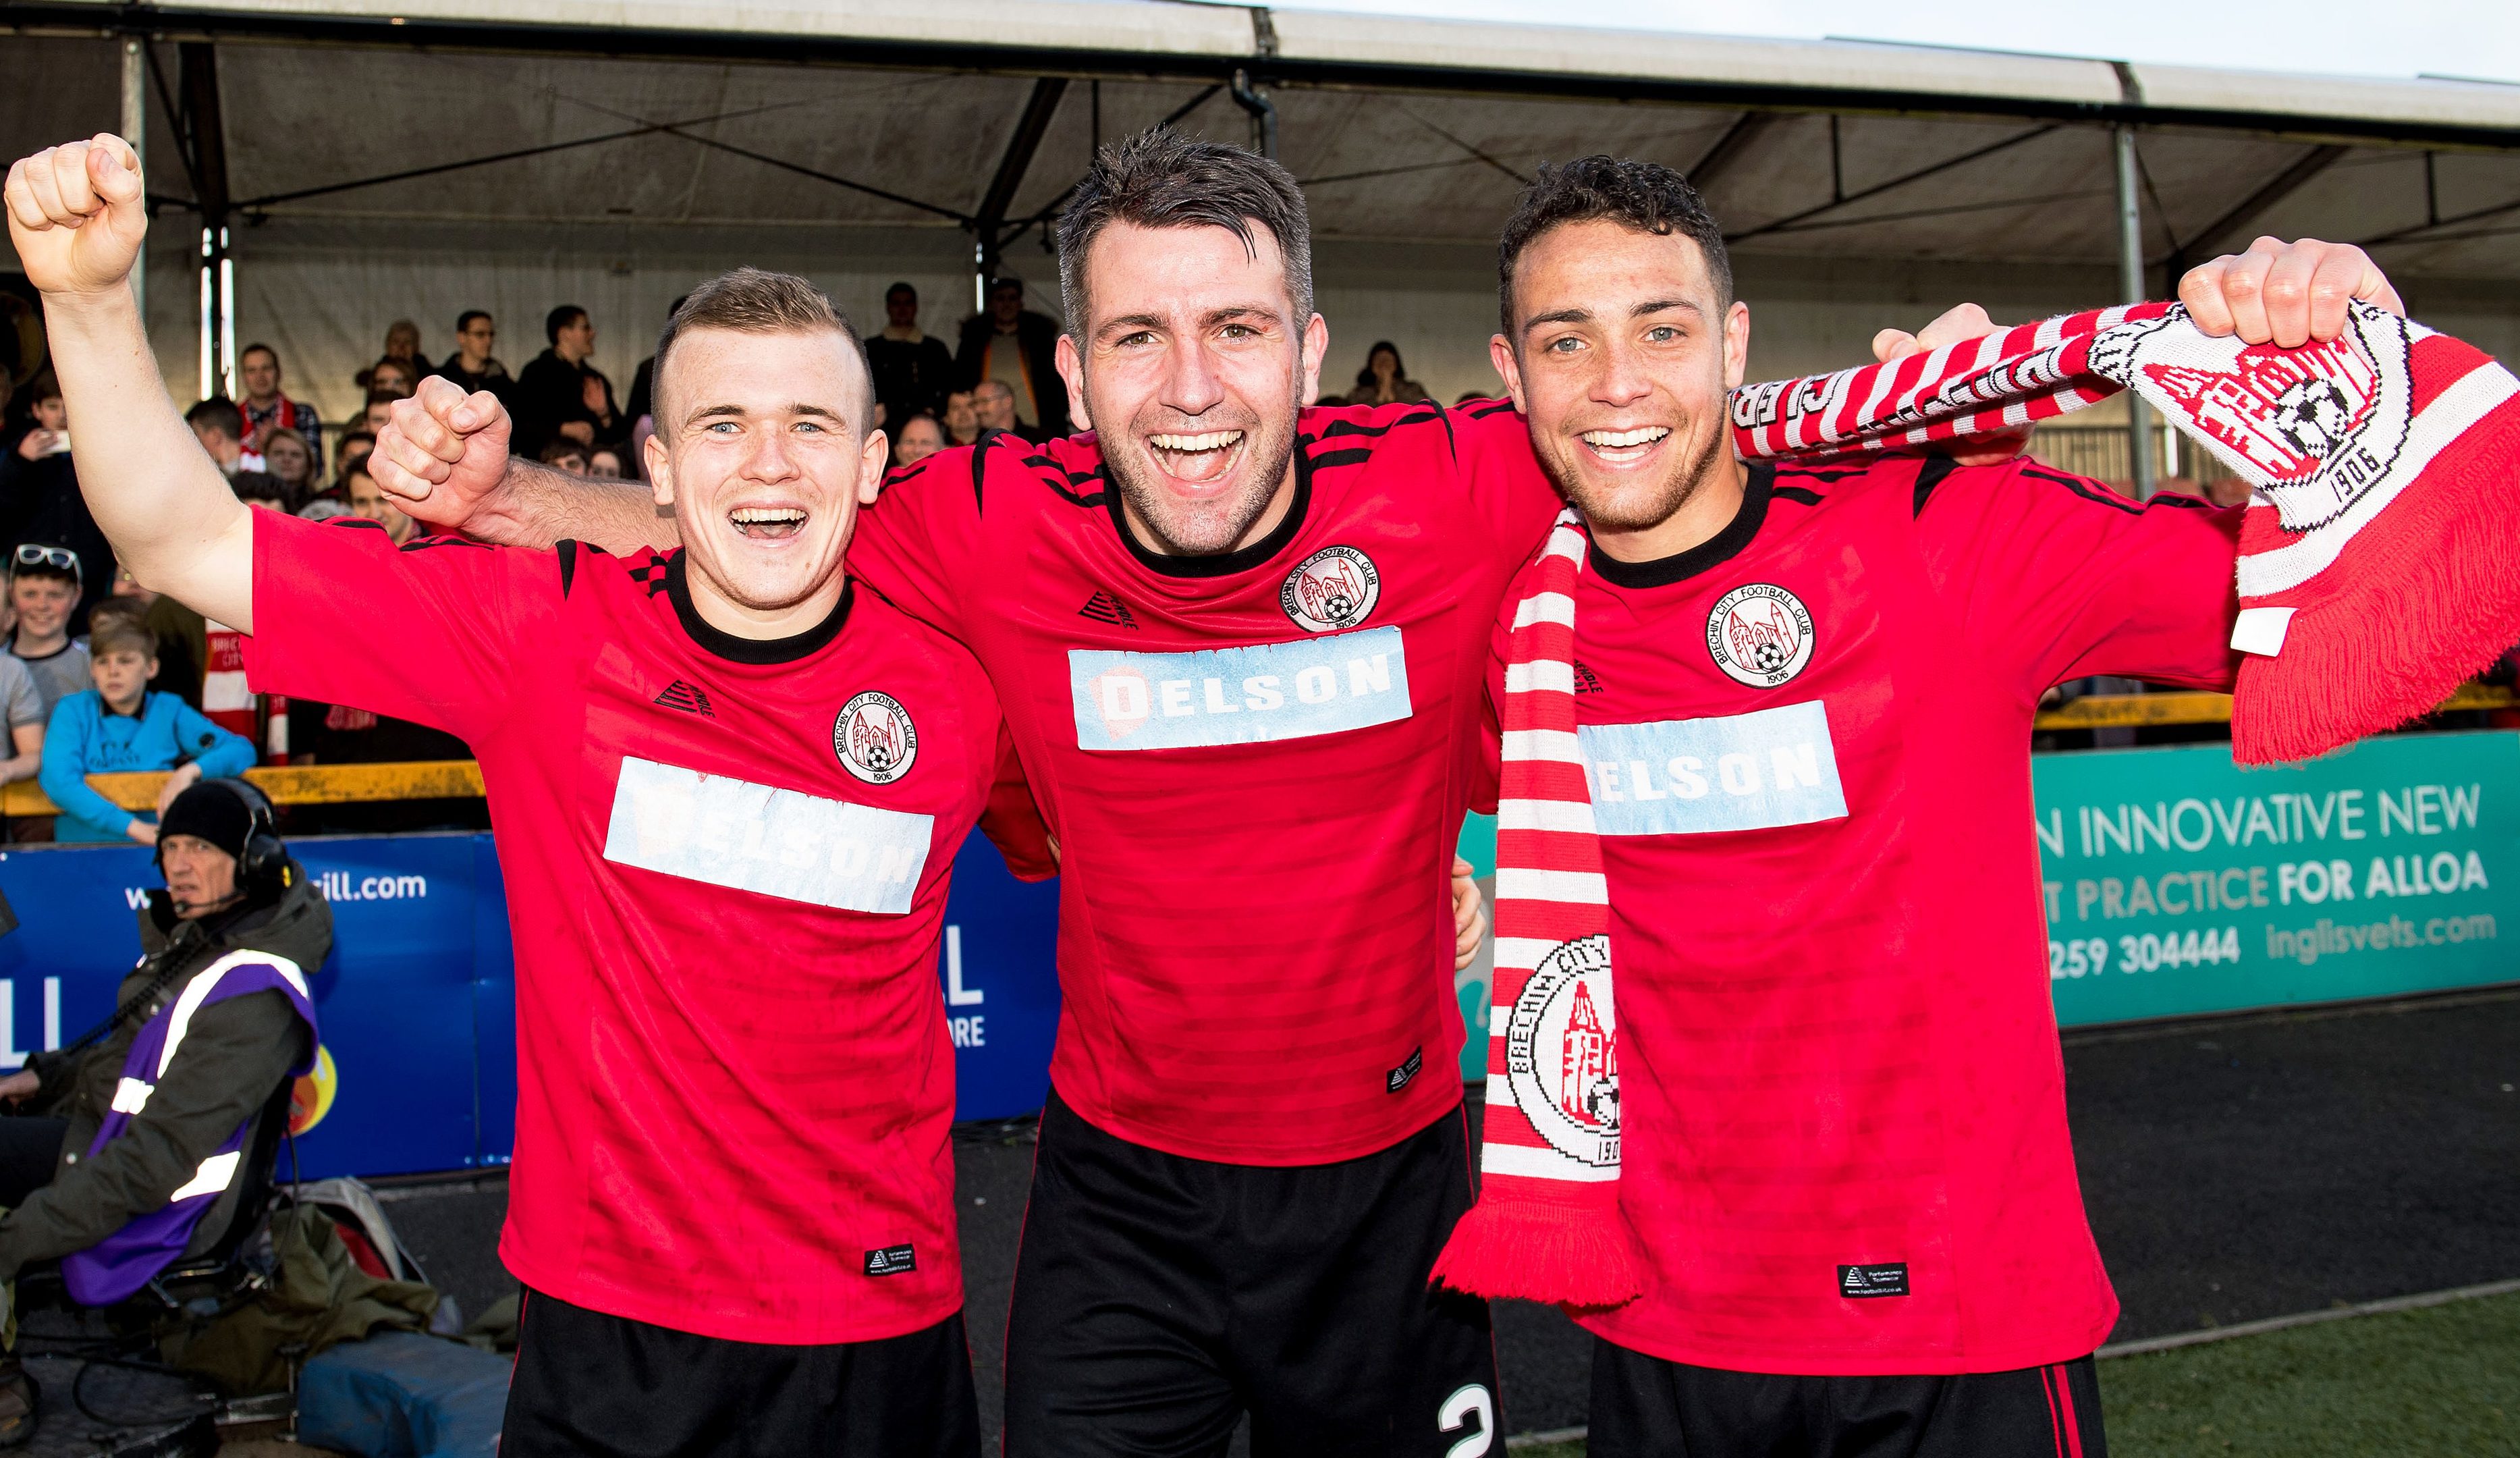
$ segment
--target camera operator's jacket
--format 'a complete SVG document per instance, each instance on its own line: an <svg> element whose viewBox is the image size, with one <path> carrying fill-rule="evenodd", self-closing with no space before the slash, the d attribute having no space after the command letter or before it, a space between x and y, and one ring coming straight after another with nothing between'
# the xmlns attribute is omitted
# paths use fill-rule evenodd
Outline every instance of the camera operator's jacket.
<svg viewBox="0 0 2520 1458"><path fill-rule="evenodd" d="M117 1005L143 992L161 972L173 971L157 994L103 1042L78 1054L34 1054L27 1063L43 1084L23 1111L68 1120L54 1181L0 1216L0 1278L14 1277L24 1264L92 1248L138 1217L162 1209L248 1122L243 1148L253 1149L259 1121L284 1077L313 1058L310 1029L286 996L273 990L208 1002L191 1016L178 1050L126 1130L91 1156L90 1149L109 1115L132 1045L152 1020L182 992L188 980L230 952L252 949L290 959L310 978L331 951L330 908L299 870L279 899L188 923L176 918L164 891L153 889L138 917L144 956L117 990ZM200 1254L225 1234L248 1178L240 1173L194 1226L186 1255Z"/></svg>

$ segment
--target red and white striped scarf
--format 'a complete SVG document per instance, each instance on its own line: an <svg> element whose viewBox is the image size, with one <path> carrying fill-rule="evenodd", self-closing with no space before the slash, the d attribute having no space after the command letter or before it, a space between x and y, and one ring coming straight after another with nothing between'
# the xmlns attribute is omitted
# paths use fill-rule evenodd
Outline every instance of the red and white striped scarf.
<svg viewBox="0 0 2520 1458"><path fill-rule="evenodd" d="M1620 1155L1616 1046L1606 886L1577 730L1573 678L1575 591L1588 541L1570 508L1508 595L1516 605L1508 634L1498 834L1495 960L1480 1198L1456 1228L1433 1271L1434 1279L1463 1291L1592 1307L1616 1306L1640 1295L1639 1263L1616 1199Z"/></svg>
<svg viewBox="0 0 2520 1458"><path fill-rule="evenodd" d="M2520 466L2520 384L2477 349L2360 303L2339 341L2291 349L2206 338L2176 304L2142 304L2052 319L1881 365L1747 387L1732 396L1736 448L1747 458L1842 455L1915 446L2018 428L2091 404L2130 385L2254 486L2240 547L2236 647L2245 651L2233 722L2235 756L2246 762L2308 756L2424 712L2520 636L2520 520L2508 492ZM1588 1307L1616 1306L1641 1293L1641 1264L1617 1200L1621 1131L1605 879L1577 735L1573 678L1576 587L1588 541L1572 509L1510 588L1496 902L1496 959L1480 1196L1440 1253L1433 1278L1462 1291Z"/></svg>
<svg viewBox="0 0 2520 1458"><path fill-rule="evenodd" d="M2253 486L2236 568L2240 611L2231 646L2243 652L2232 720L2234 757L2244 764L2307 758L2423 715L2520 638L2520 519L2509 504L2520 442L2520 382L2476 348L2358 300L2338 340L2290 348L2205 337L2179 304L2147 303L2053 318L1883 364L1742 388L1732 399L1737 448L1750 459L1899 449L2032 425L2131 387Z"/></svg>

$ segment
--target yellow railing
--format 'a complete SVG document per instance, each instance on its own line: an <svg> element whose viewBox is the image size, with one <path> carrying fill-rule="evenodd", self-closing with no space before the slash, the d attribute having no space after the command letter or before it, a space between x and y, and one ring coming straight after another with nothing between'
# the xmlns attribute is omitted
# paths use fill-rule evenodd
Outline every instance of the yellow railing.
<svg viewBox="0 0 2520 1458"><path fill-rule="evenodd" d="M2093 696L2074 701L2037 715L2036 728L2043 730L2061 730L2228 722L2232 697L2224 694L2201 692L2171 692L2115 696ZM2471 684L2464 685L2439 707L2441 711L2498 708L2520 705L2520 697L2511 690Z"/></svg>
<svg viewBox="0 0 2520 1458"><path fill-rule="evenodd" d="M478 767L473 760L459 760L256 768L246 771L244 778L263 791L277 804L306 804L477 797L484 793ZM152 810L167 776L163 771L88 775L87 783L113 803L133 811ZM59 810L32 780L0 786L0 814L12 817L54 815Z"/></svg>
<svg viewBox="0 0 2520 1458"><path fill-rule="evenodd" d="M483 791L478 765L472 760L254 768L244 775L279 804L319 804L480 797ZM2043 731L2227 722L2230 716L2231 696L2201 691L2085 697L2037 715L2036 726ZM118 806L135 811L153 809L166 773L91 774L86 782ZM0 786L0 817L51 816L60 812L31 779ZM2520 706L2520 695L2511 690L2468 684L2441 706L2443 711Z"/></svg>

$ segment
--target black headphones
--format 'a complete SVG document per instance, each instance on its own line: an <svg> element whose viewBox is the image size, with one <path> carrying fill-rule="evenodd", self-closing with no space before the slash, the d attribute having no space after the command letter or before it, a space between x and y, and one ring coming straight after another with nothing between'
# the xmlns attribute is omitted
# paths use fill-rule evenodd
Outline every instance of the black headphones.
<svg viewBox="0 0 2520 1458"><path fill-rule="evenodd" d="M226 777L202 780L199 784L219 787L242 802L248 815L248 831L237 862L237 887L250 901L277 897L291 887L294 876L285 843L276 831L276 812L269 798L256 787L240 778ZM158 861L162 870L162 850Z"/></svg>
<svg viewBox="0 0 2520 1458"><path fill-rule="evenodd" d="M287 848L276 829L276 813L271 801L258 788L241 778L220 778L204 782L222 787L242 801L248 813L248 831L238 864L239 887L254 897L277 896L291 886L292 874Z"/></svg>

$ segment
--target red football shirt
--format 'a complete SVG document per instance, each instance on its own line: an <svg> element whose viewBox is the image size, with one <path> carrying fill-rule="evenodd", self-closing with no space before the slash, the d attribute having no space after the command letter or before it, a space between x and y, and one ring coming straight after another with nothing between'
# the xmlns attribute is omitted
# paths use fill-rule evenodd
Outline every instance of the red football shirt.
<svg viewBox="0 0 2520 1458"><path fill-rule="evenodd" d="M931 457L896 477L860 523L850 561L867 584L968 644L995 683L1034 796L1059 843L1061 1020L1051 1071L1058 1093L1099 1128L1172 1154L1237 1163L1286 1165L1340 1161L1386 1147L1431 1122L1460 1099L1447 871L1465 807L1494 797L1484 753L1486 634L1505 585L1557 510L1510 405L1491 402L1456 411L1425 405L1304 410L1299 424L1297 499L1282 526L1244 550L1204 559L1157 557L1127 533L1092 435L1035 447L1007 436Z"/></svg>
<svg viewBox="0 0 2520 1458"><path fill-rule="evenodd" d="M591 1309L721 1339L817 1344L896 1337L944 1319L963 1304L949 1140L955 1071L935 967L953 856L992 792L1002 727L990 686L966 652L854 585L831 618L803 635L770 643L732 638L693 611L679 554L620 560L570 542L555 553L493 549L439 538L397 549L373 524L317 524L256 517L255 626L248 657L258 688L360 706L459 734L478 753L496 830L516 947L518 1110L504 1261L525 1285Z"/></svg>
<svg viewBox="0 0 2520 1458"><path fill-rule="evenodd" d="M2238 514L2169 496L2143 506L2029 461L1977 469L1907 456L1848 470L1755 470L1739 517L1704 546L1656 564L1621 565L1593 552L1578 582L1576 704L1609 884L1624 1139L1621 1202L1647 1256L1646 1295L1585 1325L1614 1342L1672 1361L1761 1373L1835 1375L1992 1372L2079 1358L2102 1343L2118 1313L2080 1202L2050 993L2027 749L2038 698L2054 682L2094 673L2227 688Z"/></svg>

